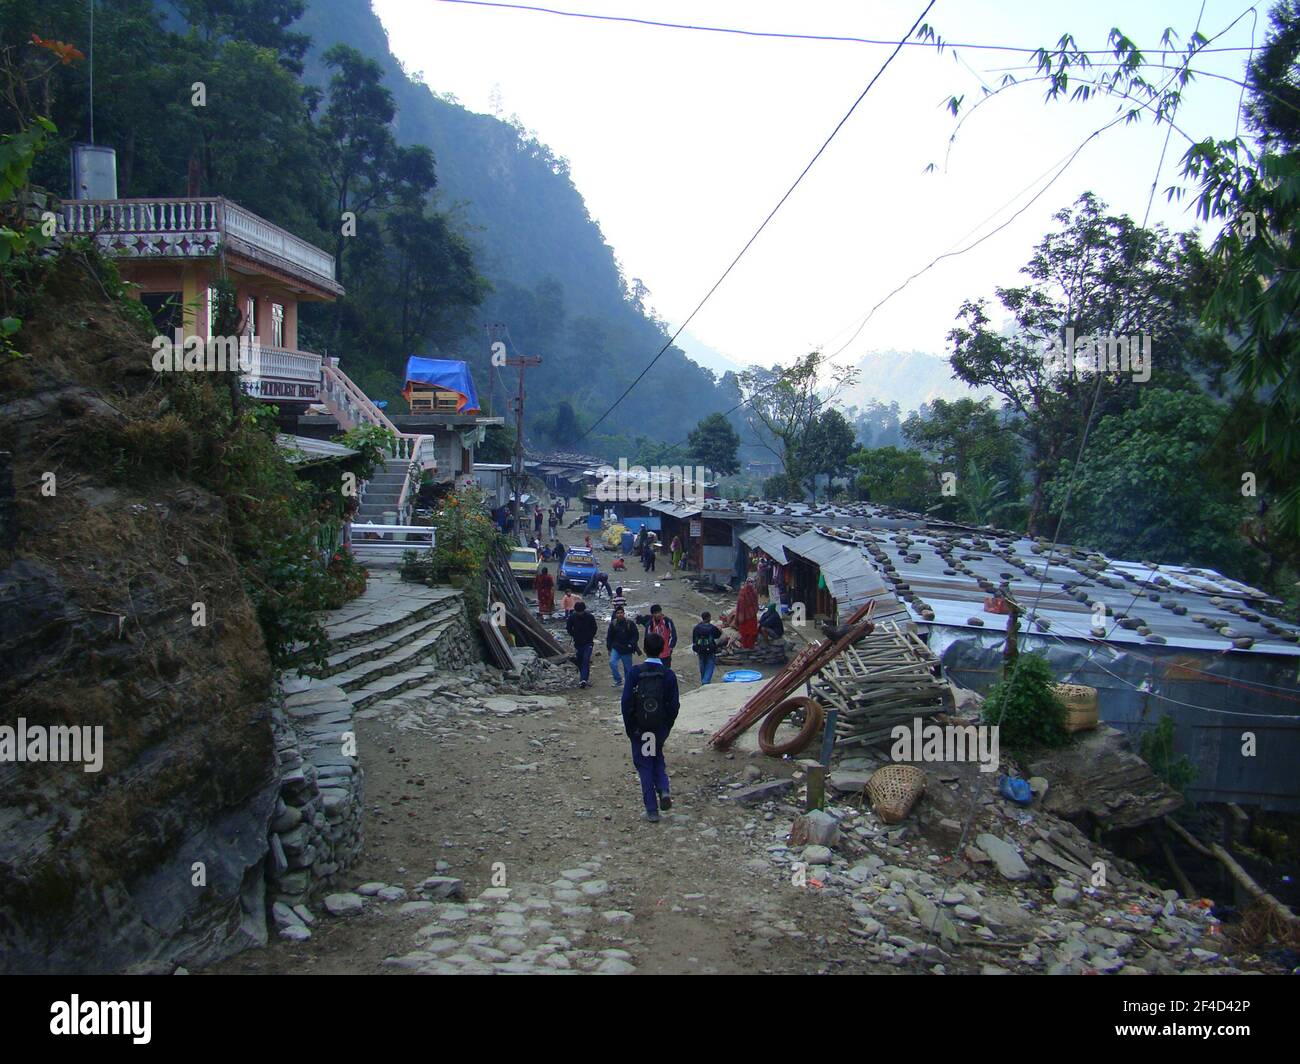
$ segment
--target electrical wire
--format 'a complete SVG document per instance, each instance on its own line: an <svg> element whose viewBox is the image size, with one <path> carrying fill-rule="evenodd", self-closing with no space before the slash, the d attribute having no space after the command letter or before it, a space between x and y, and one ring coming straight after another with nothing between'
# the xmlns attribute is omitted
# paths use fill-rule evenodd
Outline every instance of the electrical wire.
<svg viewBox="0 0 1300 1064"><path fill-rule="evenodd" d="M929 1L910 29L886 59L801 172L718 279L665 344L614 403L587 429L574 442L579 443L608 417L624 400L670 347L726 279L799 185L902 49L904 42L910 38L937 1Z"/></svg>
<svg viewBox="0 0 1300 1064"><path fill-rule="evenodd" d="M678 23L627 16L616 16L566 10L540 6L497 2L493 0L439 0L444 3L552 15L586 20L628 24L656 28L662 28L770 39L891 46L899 42L886 39L875 39L844 35L810 34L752 30L741 28ZM940 41L918 41L906 40L906 46L994 51L1036 53L1041 49L1037 47ZM1114 48L1074 50L1075 54L1114 55ZM1227 46L1208 50L1216 52L1238 52L1249 50L1244 46Z"/></svg>

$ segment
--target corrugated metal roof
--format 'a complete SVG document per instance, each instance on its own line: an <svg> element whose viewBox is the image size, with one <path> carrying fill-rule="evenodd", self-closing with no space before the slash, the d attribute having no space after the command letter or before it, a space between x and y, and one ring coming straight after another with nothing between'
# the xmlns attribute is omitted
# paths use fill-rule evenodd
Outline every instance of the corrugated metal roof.
<svg viewBox="0 0 1300 1064"><path fill-rule="evenodd" d="M1300 634L1294 626L1267 615L1262 607L1271 600L1262 592L1208 569L1113 561L1099 554L1060 545L1048 565L1046 546L1027 537L959 529L902 532L893 536L880 530L841 528L834 535L854 541L876 571L883 574L890 588L906 600L909 612L918 623L1004 631L1006 615L988 613L983 606L994 589L1004 584L1026 612L1021 631L1041 633L1037 620L1047 622L1046 632L1061 638L1094 640L1093 621L1096 604L1107 606L1104 640L1121 645L1165 645L1200 651L1300 656ZM1238 647L1233 641L1246 637L1253 641L1249 647Z"/></svg>
<svg viewBox="0 0 1300 1064"><path fill-rule="evenodd" d="M793 537L779 529L766 525L756 525L741 532L738 537L748 548L761 550L781 564L787 564L789 560L786 553L786 546L793 542Z"/></svg>
<svg viewBox="0 0 1300 1064"><path fill-rule="evenodd" d="M293 465L303 465L358 455L358 451L343 445L323 440L281 433L276 436L277 445L285 451L286 460Z"/></svg>

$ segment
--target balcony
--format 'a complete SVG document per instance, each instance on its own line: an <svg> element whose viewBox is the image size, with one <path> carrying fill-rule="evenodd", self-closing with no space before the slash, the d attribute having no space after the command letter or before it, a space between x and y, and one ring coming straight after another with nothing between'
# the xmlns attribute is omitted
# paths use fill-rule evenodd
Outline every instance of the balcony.
<svg viewBox="0 0 1300 1064"><path fill-rule="evenodd" d="M188 259L212 257L220 248L304 282L333 297L343 292L334 278L334 257L274 224L221 197L95 200L71 200L61 203L60 233L94 238L106 253L130 257Z"/></svg>
<svg viewBox="0 0 1300 1064"><path fill-rule="evenodd" d="M322 374L322 357L312 353L259 345L251 347L251 366L242 377L241 384L245 393L260 400L307 403L317 403L320 397Z"/></svg>

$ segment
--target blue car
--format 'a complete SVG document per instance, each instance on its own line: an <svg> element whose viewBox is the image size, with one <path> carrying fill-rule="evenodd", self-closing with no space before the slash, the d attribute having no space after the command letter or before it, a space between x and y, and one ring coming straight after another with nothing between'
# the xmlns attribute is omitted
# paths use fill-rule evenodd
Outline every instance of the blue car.
<svg viewBox="0 0 1300 1064"><path fill-rule="evenodd" d="M585 548L572 548L566 554L563 562L560 566L557 577L557 586L562 589L569 587L585 589L599 573L599 567L591 551Z"/></svg>

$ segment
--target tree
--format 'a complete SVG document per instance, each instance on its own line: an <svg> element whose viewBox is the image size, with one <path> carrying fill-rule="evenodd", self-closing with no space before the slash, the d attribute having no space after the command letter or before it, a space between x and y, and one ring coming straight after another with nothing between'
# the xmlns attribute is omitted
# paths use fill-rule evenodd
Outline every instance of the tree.
<svg viewBox="0 0 1300 1064"><path fill-rule="evenodd" d="M956 495L942 497L935 509L946 516L963 519L981 525L1006 517L1015 507L1019 497L1022 474L1021 445L1016 436L1006 430L1002 417L992 408L990 399L975 400L963 398L952 402L936 398L924 414L919 412L909 416L903 426L905 438L935 461L939 471L955 474Z"/></svg>
<svg viewBox="0 0 1300 1064"><path fill-rule="evenodd" d="M334 72L330 80L327 106L318 127L326 145L326 170L334 204L335 252L339 281L345 284L345 253L347 233L343 217L349 213L359 217L369 210L380 211L399 200L408 204L419 202L436 184L432 152L423 147L399 148L390 127L397 111L390 91L381 84L383 74L379 64L346 45L336 44L323 55L323 61Z"/></svg>
<svg viewBox="0 0 1300 1064"><path fill-rule="evenodd" d="M714 472L723 475L731 475L737 473L740 467L738 452L741 438L722 413L714 413L699 422L689 435L689 453L695 460Z"/></svg>
<svg viewBox="0 0 1300 1064"><path fill-rule="evenodd" d="M1088 448L1105 460L1083 460L1075 472L1066 528L1073 540L1115 556L1136 557L1169 564L1209 566L1239 572L1247 561L1244 543L1236 528L1247 515L1234 484L1216 478L1209 466L1222 466L1231 446L1219 436L1227 409L1199 392L1155 389L1142 392L1137 407L1102 419ZM1048 490L1053 503L1061 506L1072 462L1067 459Z"/></svg>
<svg viewBox="0 0 1300 1064"><path fill-rule="evenodd" d="M467 240L451 228L444 214L429 213L421 205L401 205L385 215L385 237L392 250L382 280L391 297L381 302L382 312L393 311L401 352L410 352L424 344L436 344L452 339L464 331L473 310L483 301L488 284L475 270L472 251Z"/></svg>
<svg viewBox="0 0 1300 1064"><path fill-rule="evenodd" d="M924 511L934 494L934 481L923 457L915 452L890 446L882 448L859 450L849 457L848 464L859 470L856 485L864 498L875 503L920 512Z"/></svg>
<svg viewBox="0 0 1300 1064"><path fill-rule="evenodd" d="M798 465L801 482L815 495L816 478L822 474L830 479L849 476L851 469L847 461L856 448L855 433L848 421L837 409L825 409L812 420L800 443Z"/></svg>
<svg viewBox="0 0 1300 1064"><path fill-rule="evenodd" d="M1179 384L1188 381L1190 369L1203 367L1222 346L1206 342L1197 325L1204 260L1193 233L1174 239L1161 228L1143 229L1125 215L1107 215L1097 197L1085 192L1074 206L1055 215L1060 228L1044 237L1023 270L1030 282L1022 287L995 289L999 302L1016 320L1010 335L993 330L984 300L963 302L958 314L959 325L949 332L953 374L972 386L991 386L1002 398L1009 417L1005 428L1024 439L1031 459L1031 488L1028 527L1032 534L1043 530L1046 484L1066 455L1075 452L1089 418L1123 410L1136 402L1136 382L1149 373L1148 379ZM1151 357L1141 373L1114 369L1088 371L1044 356L1067 335L1070 328L1076 337L1151 338Z"/></svg>
<svg viewBox="0 0 1300 1064"><path fill-rule="evenodd" d="M822 352L814 350L785 369L764 370L756 367L741 373L739 382L748 404L750 422L762 446L778 458L788 485L798 484L802 479L799 467L800 446L810 426L821 410L841 391L857 381L857 369L833 366Z"/></svg>
<svg viewBox="0 0 1300 1064"><path fill-rule="evenodd" d="M307 35L290 31L288 27L300 19L305 9L305 0L172 0L172 6L177 8L188 24L198 30L206 40L236 39L261 48L268 48L277 53L278 60L287 70L299 75L303 72L302 60L311 42Z"/></svg>

